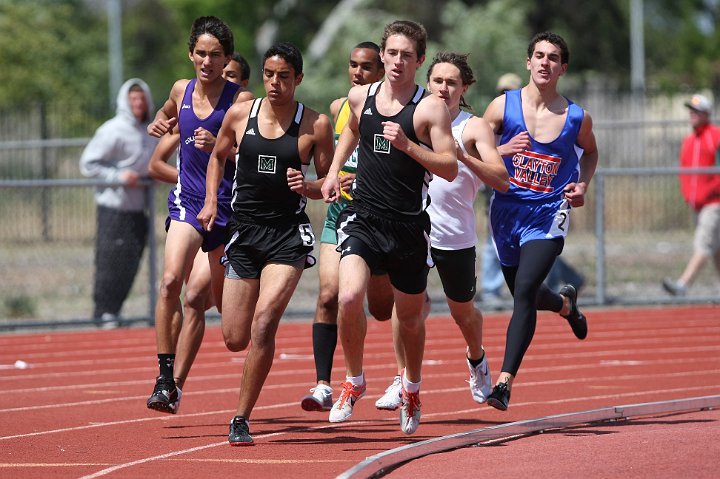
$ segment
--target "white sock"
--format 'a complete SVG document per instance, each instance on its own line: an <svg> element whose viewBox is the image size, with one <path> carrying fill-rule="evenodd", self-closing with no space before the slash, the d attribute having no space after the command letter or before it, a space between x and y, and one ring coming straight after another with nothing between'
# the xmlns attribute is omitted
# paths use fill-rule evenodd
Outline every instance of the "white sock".
<svg viewBox="0 0 720 479"><path fill-rule="evenodd" d="M364 370L359 376L351 377L350 376L346 377L346 380L355 386L359 386L363 384L364 382Z"/></svg>
<svg viewBox="0 0 720 479"><path fill-rule="evenodd" d="M404 375L403 376L402 380L403 382L403 386L406 392L411 393L415 393L419 391L421 383L421 381L416 383L411 382L406 379Z"/></svg>

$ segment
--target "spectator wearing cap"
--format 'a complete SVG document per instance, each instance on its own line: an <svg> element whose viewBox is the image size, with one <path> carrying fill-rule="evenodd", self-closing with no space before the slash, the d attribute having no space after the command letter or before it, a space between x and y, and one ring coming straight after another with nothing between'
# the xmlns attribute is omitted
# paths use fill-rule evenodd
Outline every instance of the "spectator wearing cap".
<svg viewBox="0 0 720 479"><path fill-rule="evenodd" d="M496 87L496 93L499 95L509 90L513 90L521 88L522 84L522 80L521 77L514 73L508 73L501 75L498 79Z"/></svg>
<svg viewBox="0 0 720 479"><path fill-rule="evenodd" d="M695 278L711 257L720 275L720 174L681 174L680 179L681 192L688 205L697 213L697 217L693 248L693 253L681 276L676 280L665 278L662 284L665 290L673 296L684 296ZM689 112L689 120L693 131L684 138L680 152L680 167L688 169L719 167L720 157L720 128L710 122L712 103L706 96L695 94L685 104Z"/></svg>

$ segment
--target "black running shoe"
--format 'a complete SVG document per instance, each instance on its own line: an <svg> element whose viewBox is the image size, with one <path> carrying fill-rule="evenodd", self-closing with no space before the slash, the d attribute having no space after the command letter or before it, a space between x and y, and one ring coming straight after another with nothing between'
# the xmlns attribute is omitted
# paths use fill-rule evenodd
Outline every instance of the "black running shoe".
<svg viewBox="0 0 720 479"><path fill-rule="evenodd" d="M669 278L665 278L662 283L663 288L670 294L674 296L685 296L687 293L687 287Z"/></svg>
<svg viewBox="0 0 720 479"><path fill-rule="evenodd" d="M179 408L182 392L176 385L174 379L165 377L161 375L157 377L153 393L147 401L147 408L172 414L176 414Z"/></svg>
<svg viewBox="0 0 720 479"><path fill-rule="evenodd" d="M569 323L575 336L581 340L585 339L587 335L587 322L585 316L579 310L577 306L577 292L574 286L567 284L559 292L559 294L568 298L570 305L570 312L566 315L562 315Z"/></svg>
<svg viewBox="0 0 720 479"><path fill-rule="evenodd" d="M487 400L487 404L497 409L502 411L506 411L508 407L510 398L510 391L506 382L495 385Z"/></svg>
<svg viewBox="0 0 720 479"><path fill-rule="evenodd" d="M230 423L230 426L228 439L231 446L251 446L255 444L249 432L249 423L243 416L235 416Z"/></svg>

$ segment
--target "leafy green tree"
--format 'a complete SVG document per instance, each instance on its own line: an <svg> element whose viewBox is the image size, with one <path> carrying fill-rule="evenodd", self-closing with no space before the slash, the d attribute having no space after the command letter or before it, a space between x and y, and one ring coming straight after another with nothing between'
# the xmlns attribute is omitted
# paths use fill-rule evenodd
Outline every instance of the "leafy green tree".
<svg viewBox="0 0 720 479"><path fill-rule="evenodd" d="M49 134L56 136L82 136L90 134L97 124L112 114L108 109L117 92L109 92L108 20L105 2L92 2L77 0L5 0L0 3L0 40L6 46L0 52L0 63L8 67L0 69L0 109L21 111L35 108L34 105L45 104L51 130ZM123 71L125 78L140 77L149 82L158 103L167 94L174 79L171 68L187 63L168 55L168 49L177 43L176 38L186 38L186 33L177 26L173 11L162 7L157 0L124 0L122 4ZM56 115L52 110L60 108ZM193 69L186 67L191 75Z"/></svg>
<svg viewBox="0 0 720 479"><path fill-rule="evenodd" d="M150 85L157 106L166 98L174 81L179 78L193 74L192 66L187 60L187 47L186 42L190 25L185 26L180 24L176 12L165 7L160 0L126 0L123 5L122 17L123 67L125 78L136 77L142 78Z"/></svg>
<svg viewBox="0 0 720 479"><path fill-rule="evenodd" d="M646 68L651 86L664 90L693 90L703 88L711 88L717 91L720 87L720 30L718 26L720 19L720 2L712 0L686 0L682 1L658 0L652 2L645 0Z"/></svg>
<svg viewBox="0 0 720 479"><path fill-rule="evenodd" d="M260 77L260 57L271 44L281 41L291 41L303 51L312 39L314 34L337 2L333 0L316 0L312 2L305 2L297 0L262 1L244 2L240 5L236 0L158 0L168 9L174 12L176 22L182 26L183 35L176 39L176 45L170 54L176 58L181 67L175 69L176 78L186 77L190 73L182 61L187 55L187 46L186 42L193 20L199 16L214 15L224 20L233 31L235 49L247 59L251 67L250 87L257 95L262 95L262 83ZM269 44L262 43L264 39L270 40Z"/></svg>
<svg viewBox="0 0 720 479"><path fill-rule="evenodd" d="M309 68L299 94L321 106L326 105L335 98L346 95L349 88L346 73L348 55L353 46L361 41L370 40L380 43L384 25L396 19L409 19L423 23L428 32L428 45L425 63L418 73L416 81L424 86L428 68L434 54L441 50L450 50L470 54L469 60L478 81L466 98L475 108L476 113L481 114L494 93L497 78L503 73L512 72L524 75L525 69L524 56L528 38L523 0L492 0L485 2L464 2L460 0L451 0L444 2L423 2L418 3L402 0L387 1L365 2L352 16L352 20L342 27L342 34L336 38L321 61Z"/></svg>
<svg viewBox="0 0 720 479"><path fill-rule="evenodd" d="M306 78L298 93L301 100L324 112L332 99L347 93L346 61L349 50L360 41L369 39L379 42L384 24L401 17L423 22L429 33L428 62L439 49L467 52L479 82L467 97L480 111L494 93L496 77L509 70L525 77L525 48L531 35L542 30L555 30L567 39L571 49L571 68L563 87L583 87L591 83L623 89L629 88L629 36L630 0L610 0L578 4L562 0L359 0L350 18L328 42L321 57L313 59L307 50L339 0L260 0L239 3L235 0L122 0L124 77L138 76L148 80L158 103L165 98L174 80L193 76L186 43L192 21L201 15L215 15L225 20L234 31L236 49L248 59L252 68L251 87L256 94L262 94L259 57L270 43L283 40L294 42L305 54ZM1 0L0 5L0 39L4 47L0 52L0 109L48 101L87 111L99 111L98 120L108 116L107 107L116 92L108 92L107 14L104 0ZM720 88L720 0L644 0L647 86L664 90ZM421 70L417 81L424 82L425 68Z"/></svg>
<svg viewBox="0 0 720 479"><path fill-rule="evenodd" d="M706 87L717 89L720 85L720 31L717 27L720 16L720 2L713 0L644 0L644 29L646 86L651 90L676 91L680 89L696 89ZM587 78L598 75L604 85L616 85L621 89L629 90L630 62L630 0L609 0L602 2L583 2L581 8L568 8L569 2L562 0L526 0L529 13L528 25L533 33L545 30L553 30L564 36L571 47L571 71L582 74Z"/></svg>
<svg viewBox="0 0 720 479"><path fill-rule="evenodd" d="M79 99L99 102L95 105L107 104L107 96L97 94L106 91L108 82L106 29L100 20L78 0L61 2L6 0L0 4L0 41L3 45L0 56L0 105L7 106L45 101L70 102Z"/></svg>
<svg viewBox="0 0 720 479"><path fill-rule="evenodd" d="M493 0L470 6L459 0L450 0L443 9L441 19L443 27L442 44L444 49L469 54L468 60L478 82L469 90L465 100L474 107L476 114L482 115L486 106L495 95L495 86L500 75L510 72L518 74L523 78L528 77L525 66L526 48L528 39L528 29L525 24L526 12L523 0Z"/></svg>
<svg viewBox="0 0 720 479"><path fill-rule="evenodd" d="M251 87L257 85L257 58L254 47L255 39L255 32L262 19L268 15L271 10L273 2L266 1L239 2L232 0L158 0L161 7L170 13L174 26L169 36L171 43L164 53L172 61L172 65L168 67L166 78L168 93L173 81L179 78L190 78L193 74L192 66L187 59L188 47L187 42L193 21L198 17L210 15L217 16L226 22L233 32L235 50L241 53L250 63L252 72Z"/></svg>
<svg viewBox="0 0 720 479"><path fill-rule="evenodd" d="M578 73L588 71L593 73L599 71L616 80L620 79L625 82L625 86L629 86L630 56L629 49L630 0L609 0L601 2L584 2L580 5L570 7L569 1L561 0L537 0L527 3L528 14L527 23L531 36L542 31L553 31L563 36L570 46L570 58L571 72Z"/></svg>

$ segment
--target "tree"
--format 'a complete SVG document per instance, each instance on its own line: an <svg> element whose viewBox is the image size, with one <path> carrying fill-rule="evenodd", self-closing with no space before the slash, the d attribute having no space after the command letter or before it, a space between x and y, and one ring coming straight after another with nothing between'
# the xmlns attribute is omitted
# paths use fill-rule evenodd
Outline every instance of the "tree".
<svg viewBox="0 0 720 479"><path fill-rule="evenodd" d="M486 106L495 95L495 86L500 75L509 72L516 73L524 79L527 75L524 58L528 39L528 30L525 24L526 10L522 0L491 0L481 5L469 6L459 0L450 0L443 9L441 19L443 27L442 44L444 49L469 54L468 60L478 82L468 92L466 99L475 109L477 114L482 115Z"/></svg>
<svg viewBox="0 0 720 479"><path fill-rule="evenodd" d="M649 88L671 91L709 87L717 89L720 85L720 33L716 26L720 17L720 2L713 0L644 0L645 59L646 81ZM628 89L630 61L629 32L630 0L608 0L604 2L584 2L581 8L567 8L568 2L561 0L525 0L529 11L528 24L532 32L551 30L563 35L570 45L572 71L600 76L604 85L615 84L624 89Z"/></svg>
<svg viewBox="0 0 720 479"><path fill-rule="evenodd" d="M51 100L58 101L69 101L73 99L96 99L107 104L107 96L98 97L97 93L105 91L108 80L106 62L107 52L105 30L98 19L85 9L81 1L50 2L10 0L0 4L0 41L4 45L0 52L0 63L4 66L0 71L0 105L5 106Z"/></svg>

